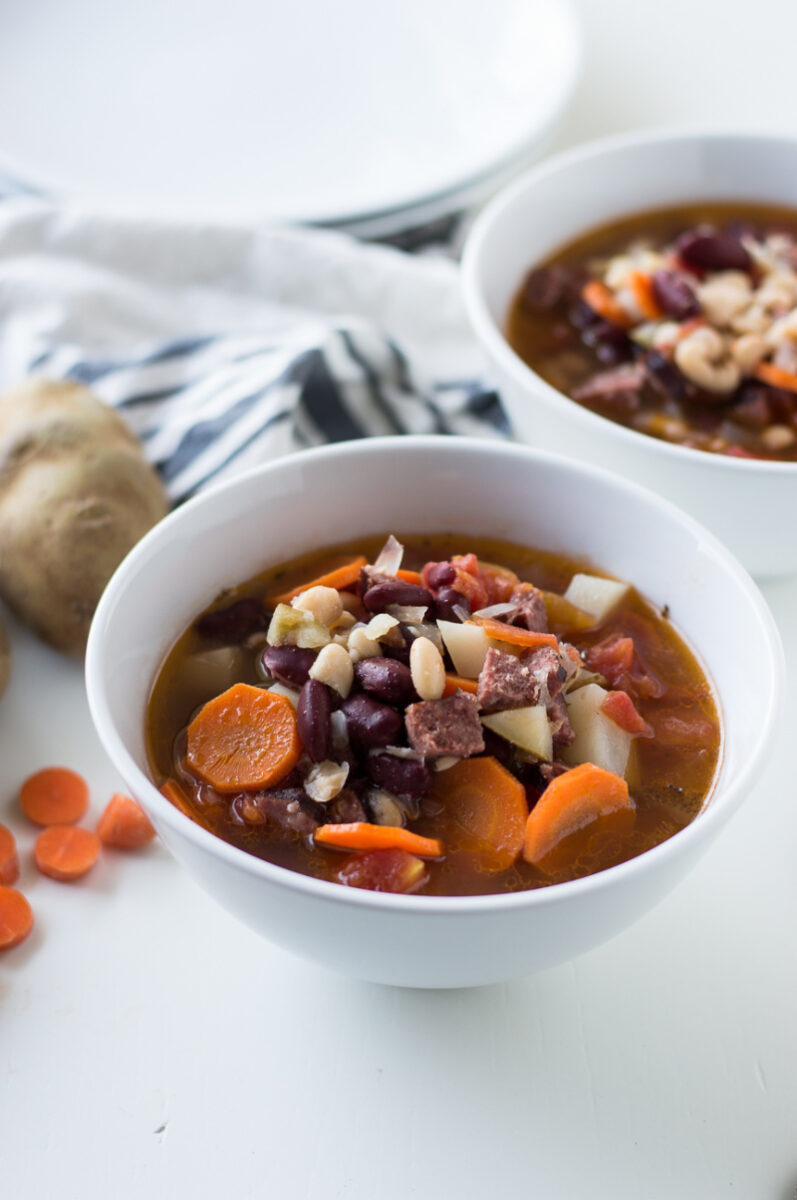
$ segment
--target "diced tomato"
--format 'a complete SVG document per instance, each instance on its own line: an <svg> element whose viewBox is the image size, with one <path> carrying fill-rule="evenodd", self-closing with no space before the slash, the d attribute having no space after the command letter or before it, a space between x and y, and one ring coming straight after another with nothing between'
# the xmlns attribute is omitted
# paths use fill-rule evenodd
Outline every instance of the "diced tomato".
<svg viewBox="0 0 797 1200"><path fill-rule="evenodd" d="M513 596L520 583L517 575L508 569L482 563L480 567L480 577L487 593L487 600L489 605L508 602Z"/></svg>
<svg viewBox="0 0 797 1200"><path fill-rule="evenodd" d="M335 879L342 884L363 889L394 893L407 893L416 891L428 880L428 870L423 860L404 850L396 849L370 851L350 857L335 874Z"/></svg>
<svg viewBox="0 0 797 1200"><path fill-rule="evenodd" d="M467 572L475 578L480 578L480 571L478 559L476 555L472 553L464 555L456 555L450 560L455 567Z"/></svg>
<svg viewBox="0 0 797 1200"><path fill-rule="evenodd" d="M613 688L617 688L622 677L631 671L634 660L634 643L631 638L612 635L586 650L584 656L587 666L593 671L604 676Z"/></svg>
<svg viewBox="0 0 797 1200"><path fill-rule="evenodd" d="M623 691L610 691L602 705L600 711L622 729L628 733L646 736L653 736L653 730L641 716L627 692Z"/></svg>

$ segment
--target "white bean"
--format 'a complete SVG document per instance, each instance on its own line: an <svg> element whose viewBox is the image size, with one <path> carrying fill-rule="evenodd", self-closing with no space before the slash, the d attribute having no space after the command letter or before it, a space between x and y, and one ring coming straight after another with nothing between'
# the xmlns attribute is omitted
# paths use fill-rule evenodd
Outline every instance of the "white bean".
<svg viewBox="0 0 797 1200"><path fill-rule="evenodd" d="M674 355L676 364L684 375L706 391L723 394L733 391L740 381L741 373L739 366L729 357L726 341L718 331L703 325L684 338L676 345Z"/></svg>
<svg viewBox="0 0 797 1200"><path fill-rule="evenodd" d="M442 656L432 641L425 637L418 637L412 644L410 650L410 668L413 684L421 700L436 700L442 697L445 686L445 668Z"/></svg>
<svg viewBox="0 0 797 1200"><path fill-rule="evenodd" d="M321 585L317 585L298 594L292 601L293 607L309 612L321 623L329 628L339 619L343 611L343 605L337 589Z"/></svg>
<svg viewBox="0 0 797 1200"><path fill-rule="evenodd" d="M310 677L333 688L344 698L348 697L353 681L353 665L350 655L344 647L336 643L329 643L319 652L309 671Z"/></svg>

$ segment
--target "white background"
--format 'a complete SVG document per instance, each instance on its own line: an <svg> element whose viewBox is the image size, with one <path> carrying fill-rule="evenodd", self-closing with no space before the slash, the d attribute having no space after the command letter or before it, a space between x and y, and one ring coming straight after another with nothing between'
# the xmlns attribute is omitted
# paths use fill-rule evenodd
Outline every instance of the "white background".
<svg viewBox="0 0 797 1200"><path fill-rule="evenodd" d="M15 796L21 778L47 761L69 763L91 779L95 816L118 781L103 757L90 726L79 671L14 626L15 676L0 709L0 817L19 834L24 887L36 911L36 931L24 946L0 958L0 1195L18 1200L209 1199L386 1200L447 1196L470 1200L498 1194L553 1200L791 1200L797 1193L797 818L792 739L787 732L748 803L687 882L652 915L610 944L566 966L505 986L450 994L389 990L332 976L272 948L228 917L198 890L157 845L140 856L107 855L86 882L69 887L38 877L30 862L32 832L17 815ZM586 34L585 78L557 144L644 124L685 121L794 129L797 8L783 0L733 3L579 0ZM765 591L782 631L790 667L797 663L797 580L767 585ZM797 712L791 699L785 728L794 728Z"/></svg>

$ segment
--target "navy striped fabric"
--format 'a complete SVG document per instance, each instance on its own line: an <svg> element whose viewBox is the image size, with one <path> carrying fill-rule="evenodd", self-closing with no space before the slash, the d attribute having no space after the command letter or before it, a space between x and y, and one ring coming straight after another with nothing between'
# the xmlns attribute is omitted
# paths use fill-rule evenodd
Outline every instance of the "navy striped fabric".
<svg viewBox="0 0 797 1200"><path fill-rule="evenodd" d="M85 343L54 336L36 337L35 350L23 364L24 372L85 383L102 399L119 410L142 442L146 454L161 474L173 503L179 502L212 483L230 477L245 468L299 448L374 435L424 433L508 436L509 430L496 394L478 378L418 379L412 362L387 331L360 317L334 319L328 315L309 322L275 314L273 328L194 334L120 347L118 354L96 353ZM0 202L26 191L17 181L0 176Z"/></svg>

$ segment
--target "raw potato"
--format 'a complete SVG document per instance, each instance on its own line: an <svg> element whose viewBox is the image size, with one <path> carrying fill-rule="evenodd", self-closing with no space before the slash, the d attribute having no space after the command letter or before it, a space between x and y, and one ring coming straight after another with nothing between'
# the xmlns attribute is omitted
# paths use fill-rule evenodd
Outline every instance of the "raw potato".
<svg viewBox="0 0 797 1200"><path fill-rule="evenodd" d="M167 511L167 499L157 475L144 459L138 442L119 416L80 384L32 379L0 396L0 593L21 619L58 650L78 655L84 651L90 622L103 589L122 558Z"/></svg>

